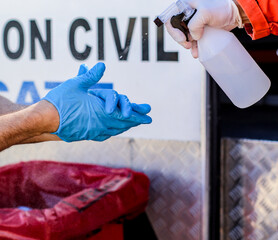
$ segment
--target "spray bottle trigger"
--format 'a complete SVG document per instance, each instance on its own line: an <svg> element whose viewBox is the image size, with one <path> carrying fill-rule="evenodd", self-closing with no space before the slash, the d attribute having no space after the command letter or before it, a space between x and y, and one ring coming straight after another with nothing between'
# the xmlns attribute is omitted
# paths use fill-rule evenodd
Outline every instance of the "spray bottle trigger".
<svg viewBox="0 0 278 240"><path fill-rule="evenodd" d="M178 29L184 33L186 37L186 41L189 42L189 30L187 26L189 22L196 12L197 10L195 9L194 13L188 18L186 19L186 17L184 13L181 13L172 17L170 21L173 27ZM186 20L184 20L185 18Z"/></svg>
<svg viewBox="0 0 278 240"><path fill-rule="evenodd" d="M186 37L186 41L189 41L188 35L189 33L189 28L188 30L187 26L183 20L183 19L185 15L186 14L182 13L177 15L176 15L172 17L170 21L172 26L173 26L173 27L178 29L184 33Z"/></svg>

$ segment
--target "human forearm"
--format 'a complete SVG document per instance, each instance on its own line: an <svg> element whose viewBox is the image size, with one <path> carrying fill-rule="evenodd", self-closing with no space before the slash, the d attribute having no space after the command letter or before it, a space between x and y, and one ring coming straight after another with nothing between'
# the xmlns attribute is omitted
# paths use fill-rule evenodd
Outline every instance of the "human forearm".
<svg viewBox="0 0 278 240"><path fill-rule="evenodd" d="M16 112L24 109L28 107L28 106L18 104L14 103L6 98L2 96L0 96L0 116ZM60 141L61 139L57 136L52 134L46 133L45 133L38 136L34 136L30 138L29 138L17 143L23 144L26 143L34 143L48 141Z"/></svg>
<svg viewBox="0 0 278 240"><path fill-rule="evenodd" d="M55 107L51 104L45 101L40 102L20 111L4 115L0 117L0 123L1 121L0 130L0 151L1 151L15 144L26 142L33 142L41 141L42 135L44 139L46 134L56 131L59 125L59 117ZM33 141L29 140L34 139Z"/></svg>

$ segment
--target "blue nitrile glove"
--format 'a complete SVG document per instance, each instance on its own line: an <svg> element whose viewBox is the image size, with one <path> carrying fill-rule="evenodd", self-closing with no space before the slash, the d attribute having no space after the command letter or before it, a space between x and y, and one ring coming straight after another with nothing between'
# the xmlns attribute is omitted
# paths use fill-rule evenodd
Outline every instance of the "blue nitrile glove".
<svg viewBox="0 0 278 240"><path fill-rule="evenodd" d="M87 67L85 65L81 65L78 76L71 79L63 83L49 92L43 99L48 101L54 105L59 113L60 123L57 131L53 133L63 140L69 142L81 140L91 140L102 141L119 134L127 130L132 127L142 124L148 124L152 122L152 119L146 115L151 110L149 104L140 104L130 103L127 96L118 94L115 90L99 89L89 90L89 88L100 80L105 70L105 65L102 63L97 63L91 70L87 71Z"/></svg>

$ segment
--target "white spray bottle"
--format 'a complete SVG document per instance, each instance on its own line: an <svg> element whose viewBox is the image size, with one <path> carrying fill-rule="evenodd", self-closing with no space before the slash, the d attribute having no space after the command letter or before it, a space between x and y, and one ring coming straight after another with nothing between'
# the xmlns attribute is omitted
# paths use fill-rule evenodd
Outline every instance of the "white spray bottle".
<svg viewBox="0 0 278 240"><path fill-rule="evenodd" d="M225 30L213 28L206 26L202 38L198 42L198 48L199 60L205 68L233 103L235 105L240 108L245 108L250 106L257 102L266 94L270 87L270 81L265 74L253 59L234 35L234 34ZM154 22L159 26L166 22L170 18L177 15L184 14L182 21L186 21L190 19L194 13L195 10L190 7L184 0L177 0L176 2L171 4L163 13L156 18Z"/></svg>

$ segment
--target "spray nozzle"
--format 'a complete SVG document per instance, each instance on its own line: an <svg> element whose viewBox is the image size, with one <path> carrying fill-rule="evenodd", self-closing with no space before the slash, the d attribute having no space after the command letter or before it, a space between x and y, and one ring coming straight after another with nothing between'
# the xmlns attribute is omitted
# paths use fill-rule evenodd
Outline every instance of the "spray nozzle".
<svg viewBox="0 0 278 240"><path fill-rule="evenodd" d="M164 11L154 20L155 24L159 27L164 24L167 20L174 16L178 15L182 13L184 14L182 21L185 21L192 17L195 12L196 11L192 8L190 6L188 3L184 2L184 0L177 0L177 1L173 3Z"/></svg>

